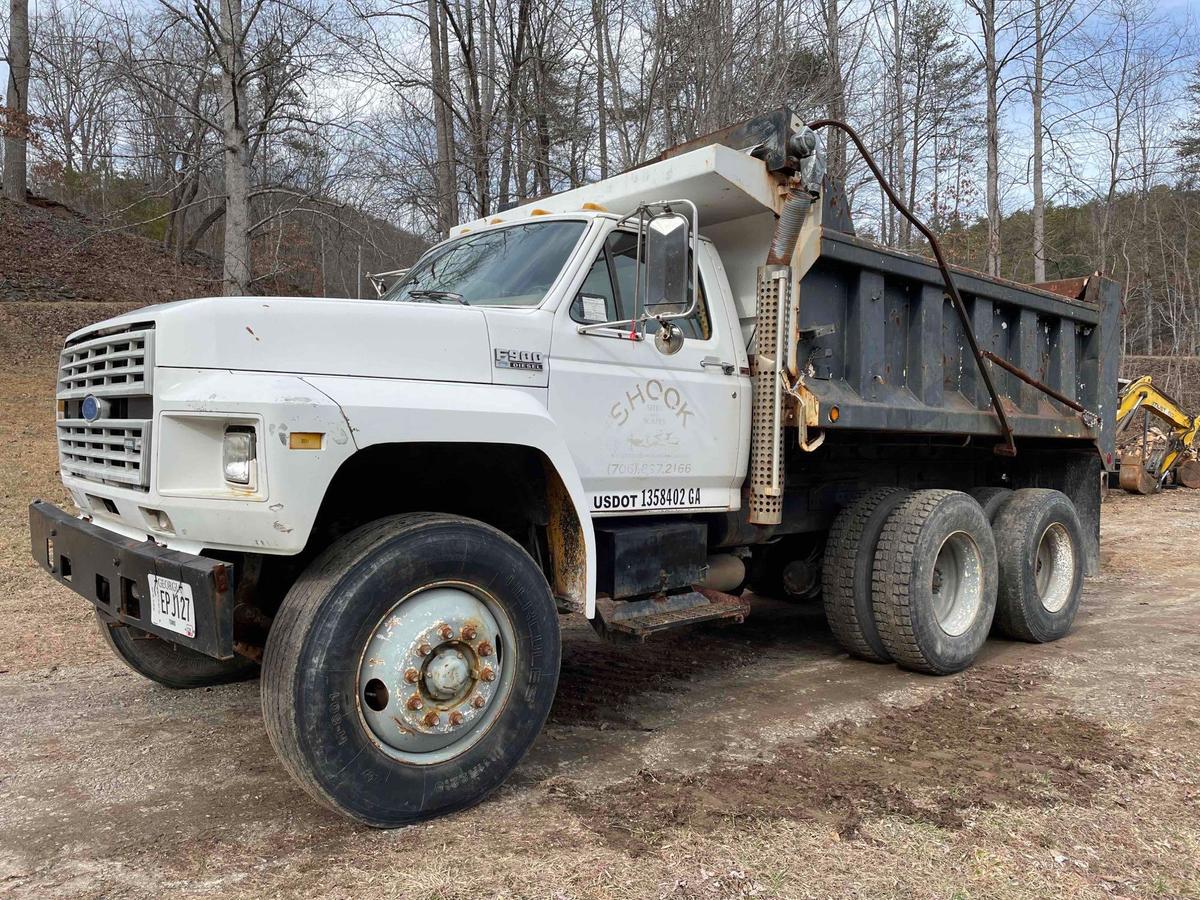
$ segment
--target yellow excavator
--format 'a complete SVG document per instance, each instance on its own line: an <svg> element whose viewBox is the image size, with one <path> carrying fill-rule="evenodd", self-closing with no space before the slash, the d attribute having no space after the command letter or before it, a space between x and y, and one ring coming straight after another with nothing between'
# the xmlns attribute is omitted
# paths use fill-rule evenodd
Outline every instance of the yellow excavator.
<svg viewBox="0 0 1200 900"><path fill-rule="evenodd" d="M1189 416L1175 400L1153 385L1151 376L1147 375L1133 380L1122 380L1117 415L1117 434L1123 433L1140 409L1143 413L1140 449L1122 453L1119 480L1120 486L1130 493L1149 494L1160 490L1173 474L1187 487L1200 487L1200 480L1189 484L1200 476L1200 465L1190 458L1189 452L1196 444L1200 426L1200 416ZM1149 438L1149 415L1153 415L1167 424L1165 445L1151 448Z"/></svg>

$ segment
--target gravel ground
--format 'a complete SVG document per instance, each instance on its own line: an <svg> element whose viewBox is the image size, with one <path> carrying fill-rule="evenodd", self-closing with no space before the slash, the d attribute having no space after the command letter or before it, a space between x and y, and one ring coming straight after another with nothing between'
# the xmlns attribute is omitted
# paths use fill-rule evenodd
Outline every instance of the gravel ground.
<svg viewBox="0 0 1200 900"><path fill-rule="evenodd" d="M993 640L974 669L939 680L850 660L838 651L816 608L759 602L745 626L697 630L628 651L598 642L582 622L568 623L559 700L544 735L507 786L478 809L393 833L359 828L317 808L281 769L262 730L256 683L188 692L168 692L129 672L107 654L85 604L41 575L29 559L25 505L35 495L63 502L55 471L52 388L38 330L19 362L0 372L0 416L8 425L0 460L0 894L25 897L285 896L488 897L1200 897L1200 681L1195 668L1200 615L1200 561L1195 552L1200 493L1178 490L1147 498L1115 497L1105 504L1103 572L1089 582L1075 632L1058 644L1037 647Z"/></svg>

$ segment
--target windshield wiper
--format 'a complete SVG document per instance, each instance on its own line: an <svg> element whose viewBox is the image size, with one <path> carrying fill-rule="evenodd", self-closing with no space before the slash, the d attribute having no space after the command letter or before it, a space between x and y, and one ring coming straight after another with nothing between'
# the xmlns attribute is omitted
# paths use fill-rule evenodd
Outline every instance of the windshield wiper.
<svg viewBox="0 0 1200 900"><path fill-rule="evenodd" d="M455 292L443 290L423 289L415 289L407 291L409 298L424 299L430 299L438 302L445 301L452 301L460 303L463 305L469 305L463 298L461 294Z"/></svg>

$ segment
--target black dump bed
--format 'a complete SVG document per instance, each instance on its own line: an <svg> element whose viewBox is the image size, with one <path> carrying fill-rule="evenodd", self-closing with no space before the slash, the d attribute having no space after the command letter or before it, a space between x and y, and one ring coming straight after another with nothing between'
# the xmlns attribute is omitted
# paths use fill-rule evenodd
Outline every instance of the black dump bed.
<svg viewBox="0 0 1200 900"><path fill-rule="evenodd" d="M800 294L800 341L797 358L808 386L821 402L821 428L938 435L1001 436L1001 428L957 312L946 295L942 274L932 260L880 247L828 224L823 228L820 257L803 279ZM1063 439L1095 443L1106 466L1112 465L1119 354L1120 285L1099 275L1038 286L1026 286L955 268L954 274L980 348L992 352L1098 416L1098 426L994 363L986 362L1016 438ZM836 213L826 205L824 221L836 220Z"/></svg>

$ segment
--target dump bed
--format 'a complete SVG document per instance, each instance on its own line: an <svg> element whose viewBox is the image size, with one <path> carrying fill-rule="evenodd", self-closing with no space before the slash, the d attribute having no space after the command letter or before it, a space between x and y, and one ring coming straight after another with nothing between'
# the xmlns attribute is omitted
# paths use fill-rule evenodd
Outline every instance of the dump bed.
<svg viewBox="0 0 1200 900"><path fill-rule="evenodd" d="M878 246L828 223L822 229L819 258L801 282L798 360L809 388L821 401L821 428L941 435L1001 435L1000 425L958 315L945 292L942 274L932 260ZM1047 386L1080 404L1099 418L1097 425L1001 367L986 362L1016 438L1081 439L1096 444L1107 467L1112 465L1119 353L1118 332L1120 285L1099 275L1028 287L955 267L953 272L981 350L991 351ZM837 217L827 204L823 218L826 224Z"/></svg>

